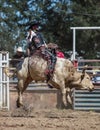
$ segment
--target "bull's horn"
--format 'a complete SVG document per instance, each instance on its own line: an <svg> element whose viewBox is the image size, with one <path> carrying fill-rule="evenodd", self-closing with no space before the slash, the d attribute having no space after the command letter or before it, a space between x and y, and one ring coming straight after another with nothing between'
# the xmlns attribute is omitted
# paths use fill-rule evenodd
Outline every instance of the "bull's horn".
<svg viewBox="0 0 100 130"><path fill-rule="evenodd" d="M6 75L11 78L12 77L14 76L16 72L16 68L15 67L14 72L10 72L11 68L5 67L3 70Z"/></svg>
<svg viewBox="0 0 100 130"><path fill-rule="evenodd" d="M85 70L87 69L88 65L85 65L82 71L83 74L85 74Z"/></svg>
<svg viewBox="0 0 100 130"><path fill-rule="evenodd" d="M81 81L84 77L85 75L85 70L87 69L88 65L85 65L82 71Z"/></svg>

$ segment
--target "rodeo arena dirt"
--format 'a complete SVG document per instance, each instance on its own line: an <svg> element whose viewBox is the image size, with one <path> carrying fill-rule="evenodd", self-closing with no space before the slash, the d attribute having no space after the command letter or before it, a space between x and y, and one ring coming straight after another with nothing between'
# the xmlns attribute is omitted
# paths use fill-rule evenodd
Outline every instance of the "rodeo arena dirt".
<svg viewBox="0 0 100 130"><path fill-rule="evenodd" d="M74 89L72 93L73 104L67 108L63 109L61 109L61 101L60 97L61 93L57 90L53 88L49 88L44 81L43 83L40 82L36 83L32 82L24 93L23 96L23 102L24 106L20 108L16 108L17 92L16 88L17 86L17 80L12 78L11 79L6 76L3 71L4 66L8 66L9 54L8 52L0 52L0 130L52 130L50 129L55 130L55 129L60 130L100 130L100 83L95 81L93 81L94 85L95 88L93 92L89 92L86 90L76 90ZM93 73L96 73L96 71L92 73L90 69L86 71L91 75L93 75ZM99 62L98 63L100 68L100 60L96 61L97 60L91 61L95 63ZM85 61L81 61L81 63L85 62L89 62L90 66L91 60L87 60ZM94 74L95 77L97 75L95 74ZM91 66L88 67L91 68ZM98 66L95 67L98 68ZM81 66L80 69L81 71Z"/></svg>

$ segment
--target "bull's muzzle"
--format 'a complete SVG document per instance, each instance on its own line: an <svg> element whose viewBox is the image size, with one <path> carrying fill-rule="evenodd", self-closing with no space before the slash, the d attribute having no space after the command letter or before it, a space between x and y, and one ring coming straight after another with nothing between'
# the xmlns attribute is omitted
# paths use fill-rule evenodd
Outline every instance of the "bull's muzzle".
<svg viewBox="0 0 100 130"><path fill-rule="evenodd" d="M92 84L92 87L89 87L89 91L92 92L94 90L94 86Z"/></svg>

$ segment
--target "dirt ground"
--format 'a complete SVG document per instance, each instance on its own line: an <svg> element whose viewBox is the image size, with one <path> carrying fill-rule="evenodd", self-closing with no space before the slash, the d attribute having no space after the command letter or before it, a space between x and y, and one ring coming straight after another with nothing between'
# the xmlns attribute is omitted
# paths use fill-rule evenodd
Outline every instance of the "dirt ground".
<svg viewBox="0 0 100 130"><path fill-rule="evenodd" d="M36 110L28 107L22 107L24 108L16 109L13 111L0 111L0 130L57 130L55 129L60 130L100 130L100 112L88 111L81 111L69 109L62 109L64 110L58 109L47 110L49 109Z"/></svg>

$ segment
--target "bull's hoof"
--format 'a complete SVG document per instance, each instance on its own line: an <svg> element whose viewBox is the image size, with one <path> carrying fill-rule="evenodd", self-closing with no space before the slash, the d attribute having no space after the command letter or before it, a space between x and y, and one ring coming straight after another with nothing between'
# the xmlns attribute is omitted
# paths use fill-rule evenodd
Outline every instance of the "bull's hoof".
<svg viewBox="0 0 100 130"><path fill-rule="evenodd" d="M54 87L52 85L48 84L48 87L52 89Z"/></svg>
<svg viewBox="0 0 100 130"><path fill-rule="evenodd" d="M16 105L19 109L19 107L23 106L23 103L20 103L18 99L16 102Z"/></svg>

